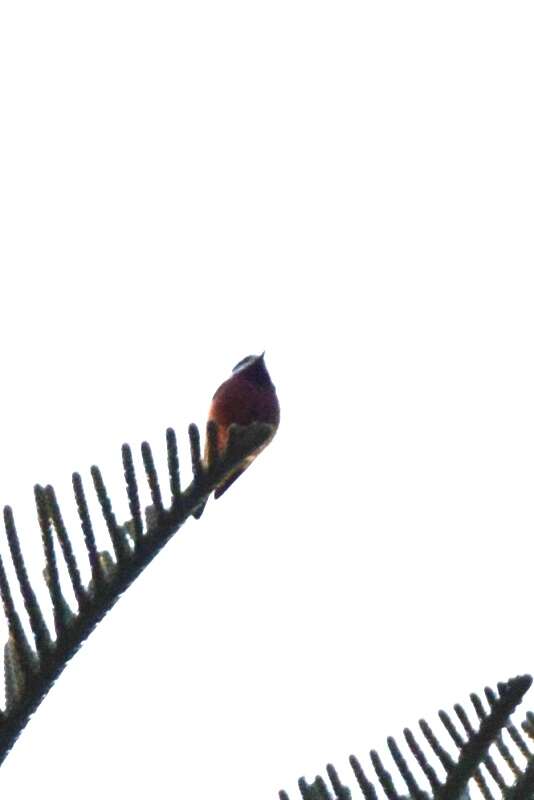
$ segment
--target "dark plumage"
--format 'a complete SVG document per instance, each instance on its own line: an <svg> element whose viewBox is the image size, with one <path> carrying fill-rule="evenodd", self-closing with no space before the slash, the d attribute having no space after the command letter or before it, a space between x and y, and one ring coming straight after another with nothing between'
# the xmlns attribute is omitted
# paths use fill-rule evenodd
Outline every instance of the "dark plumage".
<svg viewBox="0 0 534 800"><path fill-rule="evenodd" d="M244 471L271 440L276 432L279 423L280 411L276 391L265 365L264 354L258 356L248 356L240 361L233 369L232 376L221 385L214 394L208 418L217 423L218 429L217 441L219 452L223 454L228 442L229 427L233 424L244 426L257 422L267 423L273 426L272 435L260 449L248 458L246 463L227 480L215 490L215 498L220 497Z"/></svg>

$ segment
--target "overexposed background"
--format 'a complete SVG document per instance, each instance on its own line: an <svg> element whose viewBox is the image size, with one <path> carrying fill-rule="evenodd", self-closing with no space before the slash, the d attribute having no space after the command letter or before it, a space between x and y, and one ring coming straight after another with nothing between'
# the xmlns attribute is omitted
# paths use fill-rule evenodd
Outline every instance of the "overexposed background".
<svg viewBox="0 0 534 800"><path fill-rule="evenodd" d="M0 788L8 796L29 797L39 789L60 798L103 796L266 799L285 787L296 798L298 776L311 778L332 760L352 787L346 755L384 746L384 738L487 685L534 668L530 613L534 516L534 237L533 6L486 2L129 2L4 2L0 8L0 227L2 379L0 426L0 504L12 503L32 575L37 581L43 563L32 500L33 482L52 482L77 533L69 474L100 464L120 519L127 517L119 445L149 439L163 468L165 427L176 427L187 477L187 424L204 422L212 393L242 356L263 350L279 395L283 421L272 445L228 494L183 528L105 619L62 675L0 770Z"/></svg>

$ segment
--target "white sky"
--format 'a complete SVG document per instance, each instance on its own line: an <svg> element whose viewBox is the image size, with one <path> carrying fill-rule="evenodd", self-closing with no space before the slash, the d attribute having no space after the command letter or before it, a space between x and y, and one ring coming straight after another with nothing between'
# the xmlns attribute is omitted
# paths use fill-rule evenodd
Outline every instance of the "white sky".
<svg viewBox="0 0 534 800"><path fill-rule="evenodd" d="M119 445L150 440L162 465L165 427L176 427L187 473L187 423L203 424L212 393L241 357L264 349L283 412L275 442L221 501L210 503L200 523L189 522L100 625L51 691L1 769L0 786L6 796L31 797L39 788L60 798L101 796L266 799L283 787L296 799L298 776L311 778L332 760L349 783L348 754L385 749L385 737L495 682L533 669L531 624L534 469L533 290L534 149L532 4L484 2L121 2L4 2L0 7L0 223L2 382L0 504L13 504L32 575L38 580L42 557L32 503L32 483L55 483L67 519L75 521L69 474L99 463L120 517L126 518Z"/></svg>

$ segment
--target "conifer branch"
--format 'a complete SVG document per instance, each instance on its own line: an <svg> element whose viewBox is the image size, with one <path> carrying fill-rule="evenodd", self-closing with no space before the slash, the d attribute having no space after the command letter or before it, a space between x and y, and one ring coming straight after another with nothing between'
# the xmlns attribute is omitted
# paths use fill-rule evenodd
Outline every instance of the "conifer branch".
<svg viewBox="0 0 534 800"><path fill-rule="evenodd" d="M199 507L204 505L210 493L272 436L272 426L256 422L248 427L232 429L232 447L221 457L214 458L207 469L202 461L198 428L192 424L189 429L194 478L190 486L181 492L176 436L170 427L166 434L168 471L171 491L171 505L165 508L150 446L145 441L140 449L153 505L145 509L145 523L141 511L138 486L130 447L125 444L122 449L122 462L131 518L122 524L118 522L100 469L94 465L91 470L94 487L109 536L112 553L98 549L82 480L78 473L72 474L73 489L91 573L89 584L85 587L53 487L35 486L35 501L44 554L43 573L52 604L54 624L53 635L48 629L34 589L28 577L11 507L4 508L4 519L10 554L32 633L32 641L28 643L3 563L0 557L0 594L9 633L4 649L5 710L0 710L0 765L29 719L67 663L96 625L172 536ZM57 561L58 552L62 553L78 607L73 611L66 601L61 584ZM212 447L216 433L211 422L207 434ZM54 540L60 543L57 551Z"/></svg>
<svg viewBox="0 0 534 800"><path fill-rule="evenodd" d="M534 796L534 756L509 718L532 683L532 678L526 674L499 685L499 697L490 689L484 690L490 707L487 712L479 697L473 693L470 698L480 723L478 730L474 727L464 708L456 703L454 710L465 731L465 737L459 732L450 715L441 710L438 717L459 751L457 761L444 748L429 725L424 720L420 720L420 729L433 756L440 762L446 773L445 782L441 781L425 750L408 727L403 732L409 752L414 758L415 764L426 779L427 785L421 786L401 748L392 736L387 739L389 753L408 794L399 791L394 779L377 752L371 750L370 758L380 789L368 778L359 761L354 755L350 755L349 762L364 800L403 800L408 797L412 800L466 800L469 796L469 782L475 780L485 800L532 800ZM334 767L330 763L326 768L332 790L320 775L310 785L303 777L297 782L302 800L352 800L350 788L342 784ZM490 751L493 746L501 754L515 776L515 784L510 788ZM511 750L511 746L517 746L519 756L528 759L526 767L522 770ZM498 795L494 794L481 770L483 765L498 790ZM279 791L279 800L291 800L287 792ZM503 733L510 737L510 745L504 742Z"/></svg>

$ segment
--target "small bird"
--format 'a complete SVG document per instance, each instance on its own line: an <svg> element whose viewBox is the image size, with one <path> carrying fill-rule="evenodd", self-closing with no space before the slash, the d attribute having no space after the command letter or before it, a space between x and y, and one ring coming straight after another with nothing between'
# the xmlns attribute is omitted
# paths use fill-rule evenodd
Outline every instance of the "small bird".
<svg viewBox="0 0 534 800"><path fill-rule="evenodd" d="M223 483L217 487L214 493L215 498L220 497L229 487L248 467L256 457L272 439L279 425L280 411L276 391L265 365L264 353L258 356L253 355L245 357L233 368L231 377L220 385L213 397L208 418L217 424L217 444L219 452L223 457L228 441L229 429L232 424L246 426L256 422L269 423L273 428L272 435L258 450L249 456L244 464Z"/></svg>

